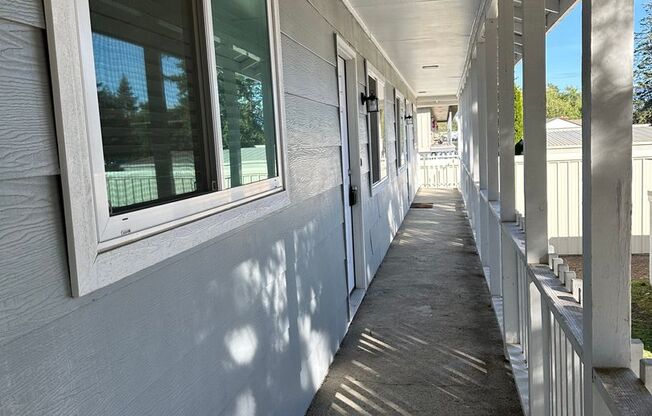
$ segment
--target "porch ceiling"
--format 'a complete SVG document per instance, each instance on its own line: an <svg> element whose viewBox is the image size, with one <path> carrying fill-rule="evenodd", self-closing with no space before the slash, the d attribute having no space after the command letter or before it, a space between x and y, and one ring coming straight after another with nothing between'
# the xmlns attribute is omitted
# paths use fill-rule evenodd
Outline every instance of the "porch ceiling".
<svg viewBox="0 0 652 416"><path fill-rule="evenodd" d="M449 96L456 96L465 62L474 21L479 13L481 0L348 0L359 16L420 98ZM434 69L423 69L427 65L439 65Z"/></svg>

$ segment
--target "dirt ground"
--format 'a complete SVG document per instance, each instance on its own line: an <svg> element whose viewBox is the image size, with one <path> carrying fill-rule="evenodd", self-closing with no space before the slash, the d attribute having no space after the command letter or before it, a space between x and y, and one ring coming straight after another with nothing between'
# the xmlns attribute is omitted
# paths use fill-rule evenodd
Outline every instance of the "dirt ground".
<svg viewBox="0 0 652 416"><path fill-rule="evenodd" d="M632 255L632 280L639 280L643 279L648 280L649 259L649 255L645 254L638 254L636 255ZM570 270L575 272L578 278L582 278L583 260L582 255L563 255L562 257L569 266Z"/></svg>
<svg viewBox="0 0 652 416"><path fill-rule="evenodd" d="M632 338L641 339L645 347L644 358L652 358L652 288L649 283L648 273L649 265L649 255L632 255L632 281L631 285L632 317ZM575 271L578 277L582 278L582 256L562 256L569 265L570 270Z"/></svg>

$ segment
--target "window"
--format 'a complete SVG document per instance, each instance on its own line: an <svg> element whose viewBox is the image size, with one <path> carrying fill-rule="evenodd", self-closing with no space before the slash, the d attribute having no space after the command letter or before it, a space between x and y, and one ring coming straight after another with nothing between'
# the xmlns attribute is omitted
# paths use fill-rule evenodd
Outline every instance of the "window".
<svg viewBox="0 0 652 416"><path fill-rule="evenodd" d="M382 182L388 175L388 167L385 128L385 88L384 83L376 71L370 67L372 66L367 63L368 71L368 96L375 95L378 99L378 112L369 113L368 121L369 127L370 151L371 155L370 160L371 166L372 184L376 184Z"/></svg>
<svg viewBox="0 0 652 416"><path fill-rule="evenodd" d="M173 0L74 0L63 5L52 0L46 0L45 5L50 52L64 190L69 200L66 215L75 263L79 260L76 245L80 240L95 245L89 268L95 267L96 257L161 233L235 208L242 209L241 218L251 218L269 211L246 204L284 192L280 111L282 91L277 51L279 47L277 0ZM211 229L213 238L221 228L216 222ZM76 53L80 66L66 64L74 59ZM89 210L94 212L93 224L87 217ZM129 266L135 272L143 267Z"/></svg>
<svg viewBox="0 0 652 416"><path fill-rule="evenodd" d="M398 90L395 89L395 123L396 139L395 143L396 149L396 155L397 170L405 166L406 156L406 132L407 134L405 119L406 111L405 100Z"/></svg>

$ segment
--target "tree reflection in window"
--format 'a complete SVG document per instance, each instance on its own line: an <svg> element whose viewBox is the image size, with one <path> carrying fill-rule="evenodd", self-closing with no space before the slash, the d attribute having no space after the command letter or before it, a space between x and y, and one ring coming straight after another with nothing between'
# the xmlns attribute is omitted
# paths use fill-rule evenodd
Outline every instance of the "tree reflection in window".
<svg viewBox="0 0 652 416"><path fill-rule="evenodd" d="M229 188L263 180L277 176L276 153L276 135L274 124L273 89L267 20L266 0L244 0L237 2L229 0L213 0L213 23L214 27L222 137L224 187Z"/></svg>
<svg viewBox="0 0 652 416"><path fill-rule="evenodd" d="M197 95L196 53L191 1L164 1L160 8L151 8L149 1L133 1L118 8L110 8L96 0L91 0L91 25L93 32L93 47L108 196L111 214L121 213L209 191L212 176L208 169L208 147L202 129L201 109Z"/></svg>

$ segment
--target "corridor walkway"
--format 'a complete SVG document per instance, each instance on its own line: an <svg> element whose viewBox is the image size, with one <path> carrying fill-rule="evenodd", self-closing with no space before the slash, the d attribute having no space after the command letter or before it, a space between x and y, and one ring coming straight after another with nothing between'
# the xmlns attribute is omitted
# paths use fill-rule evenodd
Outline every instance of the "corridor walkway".
<svg viewBox="0 0 652 416"><path fill-rule="evenodd" d="M521 415L521 408L509 365L503 358L501 337L491 303L460 194L457 190L421 190L415 202L434 202L434 208L410 210L359 310L322 386L308 411L307 415Z"/></svg>

